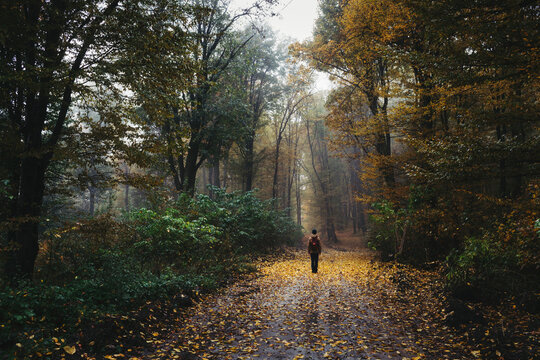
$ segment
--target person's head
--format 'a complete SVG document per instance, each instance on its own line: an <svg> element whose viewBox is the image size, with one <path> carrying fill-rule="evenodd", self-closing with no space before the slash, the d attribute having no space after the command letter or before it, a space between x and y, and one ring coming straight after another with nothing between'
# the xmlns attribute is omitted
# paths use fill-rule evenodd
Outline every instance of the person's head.
<svg viewBox="0 0 540 360"><path fill-rule="evenodd" d="M315 229L313 229L312 232L313 235L317 234L317 230Z"/></svg>

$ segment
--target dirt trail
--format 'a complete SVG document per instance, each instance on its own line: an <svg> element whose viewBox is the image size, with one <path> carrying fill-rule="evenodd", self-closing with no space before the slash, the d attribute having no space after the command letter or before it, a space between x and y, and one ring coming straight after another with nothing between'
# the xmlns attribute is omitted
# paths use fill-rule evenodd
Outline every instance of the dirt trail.
<svg viewBox="0 0 540 360"><path fill-rule="evenodd" d="M449 328L436 324L433 318L436 307L435 299L423 298L424 306L415 305L418 301L414 296L428 296L398 289L388 269L372 259L372 255L366 250L344 251L329 249L321 255L319 273L311 274L308 256L304 251L293 251L287 259L261 266L259 277L238 283L204 299L196 306L186 310L184 323L179 326L178 331L162 342L149 358L198 359L249 359L253 358L274 359L462 359L471 358L471 349L465 349Z"/></svg>

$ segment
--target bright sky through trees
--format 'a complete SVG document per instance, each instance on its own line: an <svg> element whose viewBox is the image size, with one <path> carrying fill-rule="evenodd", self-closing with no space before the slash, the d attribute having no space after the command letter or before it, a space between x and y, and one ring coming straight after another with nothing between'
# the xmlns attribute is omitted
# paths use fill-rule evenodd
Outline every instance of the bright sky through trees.
<svg viewBox="0 0 540 360"><path fill-rule="evenodd" d="M275 31L284 37L289 37L299 41L303 41L311 37L315 20L318 15L318 0L281 0L273 6L272 12L277 15L266 19ZM256 0L231 0L231 8L247 8L254 4Z"/></svg>
<svg viewBox="0 0 540 360"><path fill-rule="evenodd" d="M282 1L277 8L278 15L270 20L270 23L275 30L284 35L300 41L306 40L312 36L312 32L315 20L318 14L318 1L312 0L282 0Z"/></svg>
<svg viewBox="0 0 540 360"><path fill-rule="evenodd" d="M318 16L318 0L281 0L274 8L275 16L267 18L267 21L280 37L285 38L290 38L294 41L304 41L311 38L315 21ZM327 75L318 72L315 85L316 90L327 90L331 88L332 84ZM254 0L232 0L233 7L246 7L253 4Z"/></svg>

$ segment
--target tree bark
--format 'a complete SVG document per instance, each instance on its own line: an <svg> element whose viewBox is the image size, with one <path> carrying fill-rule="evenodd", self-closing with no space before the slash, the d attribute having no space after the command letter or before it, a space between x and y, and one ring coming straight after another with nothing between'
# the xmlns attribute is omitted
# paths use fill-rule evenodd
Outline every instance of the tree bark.
<svg viewBox="0 0 540 360"><path fill-rule="evenodd" d="M352 216L353 230L353 234L356 234L357 232L357 207L355 203L353 203L352 206Z"/></svg>
<svg viewBox="0 0 540 360"><path fill-rule="evenodd" d="M252 129L248 135L244 144L245 148L244 171L244 191L251 191L253 186L254 170L254 151L255 131Z"/></svg>
<svg viewBox="0 0 540 360"><path fill-rule="evenodd" d="M212 185L217 187L220 188L221 188L220 171L220 167L219 158L218 160L217 158L213 160L213 174Z"/></svg>
<svg viewBox="0 0 540 360"><path fill-rule="evenodd" d="M301 226L302 225L302 221L301 196L301 190L299 182L299 172L297 171L295 175L295 185L296 205L296 216L297 224Z"/></svg>
<svg viewBox="0 0 540 360"><path fill-rule="evenodd" d="M309 121L306 121L306 126L308 143L310 150L312 167L315 175L320 186L323 198L326 223L325 229L327 234L327 237L330 242L337 243L338 241L337 237L335 233L335 228L331 208L329 201L329 194L328 190L327 185L320 175L315 163L315 156L314 151L313 140L311 137L310 130ZM328 169L323 169L324 171L328 171ZM326 164L327 167L327 161Z"/></svg>
<svg viewBox="0 0 540 360"><path fill-rule="evenodd" d="M181 176L180 180L182 185L182 191L184 191L191 196L195 193L196 176L199 165L198 161L199 155L200 145L200 141L196 136L192 135L192 137L190 141L185 163Z"/></svg>
<svg viewBox="0 0 540 360"><path fill-rule="evenodd" d="M375 150L380 155L387 156L391 156L391 138L387 121L387 110L388 98L384 98L382 108L379 104L379 97L375 94L373 89L373 93L368 95L369 107L374 117L382 114L385 123L383 126L383 131L377 134L376 137ZM395 178L393 168L384 165L380 170L385 181L388 186L393 186L395 183Z"/></svg>
<svg viewBox="0 0 540 360"><path fill-rule="evenodd" d="M202 192L205 193L206 193L207 189L207 185L209 184L209 174L211 170L207 167L202 167L201 171L202 173Z"/></svg>
<svg viewBox="0 0 540 360"><path fill-rule="evenodd" d="M225 189L226 189L228 185L229 167L229 154L227 153L223 160L223 174L222 179L223 179L222 183L222 187Z"/></svg>
<svg viewBox="0 0 540 360"><path fill-rule="evenodd" d="M55 1L48 3L37 1L28 1L20 5L24 14L22 26L34 33L25 37L25 42L12 47L10 43L2 49L17 63L16 70L23 80L14 81L15 85L6 86L7 94L16 98L19 105L17 111L8 115L14 123L18 124L20 138L24 144L24 150L18 155L19 163L19 184L13 218L17 219L16 229L9 232L8 238L17 248L9 254L6 263L6 273L13 282L19 277L28 279L32 277L39 246L38 229L41 214L45 184L45 174L64 128L67 114L72 101L72 94L75 82L80 76L82 65L89 49L95 42L95 37L104 21L117 9L120 0L112 0L81 23L75 23L77 29L71 33L67 30L72 19L67 13L68 1ZM48 125L47 134L43 130L48 119L54 119L53 123ZM31 79L24 77L29 68L34 74ZM69 68L65 74L63 61L69 61ZM53 89L57 90L60 96L53 95Z"/></svg>
<svg viewBox="0 0 540 360"><path fill-rule="evenodd" d="M276 203L275 202L277 209L279 205L278 202L278 185L279 163L279 157L280 147L281 137L278 137L278 138L276 142L274 158L274 170L272 186L272 198L275 199Z"/></svg>
<svg viewBox="0 0 540 360"><path fill-rule="evenodd" d="M287 159L289 160L287 166L287 180L286 178L287 186L286 206L287 216L291 218L292 191L292 189L294 174L294 170L292 167L291 163L291 159Z"/></svg>
<svg viewBox="0 0 540 360"><path fill-rule="evenodd" d="M38 227L42 210L45 172L47 167L47 161L39 158L28 156L22 162L20 173L20 183L18 197L14 217L20 221L16 228L9 235L10 239L17 247L8 259L6 263L6 273L12 281L17 277L25 279L31 279L34 270L34 266L38 251Z"/></svg>
<svg viewBox="0 0 540 360"><path fill-rule="evenodd" d="M220 179L220 175L219 158L215 157L213 157L210 162L211 163L210 172L210 184L213 186L220 188L221 186ZM210 190L210 196L213 200L214 196L214 192Z"/></svg>
<svg viewBox="0 0 540 360"><path fill-rule="evenodd" d="M92 218L94 216L95 210L95 196L96 190L94 186L92 185L91 184L88 188L89 192L89 214Z"/></svg>
<svg viewBox="0 0 540 360"><path fill-rule="evenodd" d="M126 164L125 176L126 178L124 203L126 213L128 210L129 212L129 198L130 186L128 182L127 183L130 174L130 170L128 165Z"/></svg>
<svg viewBox="0 0 540 360"><path fill-rule="evenodd" d="M125 193L124 204L126 213L128 211L129 211L130 206L129 201L129 196L130 188L129 184L125 184Z"/></svg>

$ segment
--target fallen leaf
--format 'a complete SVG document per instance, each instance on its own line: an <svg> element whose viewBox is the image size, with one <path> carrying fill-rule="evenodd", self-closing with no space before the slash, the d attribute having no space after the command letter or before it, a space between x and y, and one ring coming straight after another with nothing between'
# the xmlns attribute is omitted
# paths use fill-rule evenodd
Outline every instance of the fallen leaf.
<svg viewBox="0 0 540 360"><path fill-rule="evenodd" d="M76 350L75 346L69 346L67 345L63 347L63 350L67 353L71 355L75 354Z"/></svg>

